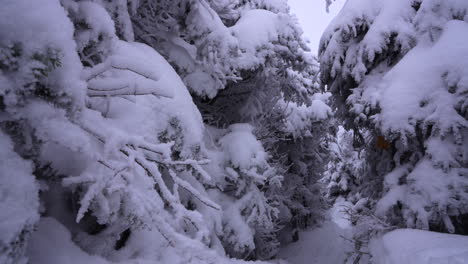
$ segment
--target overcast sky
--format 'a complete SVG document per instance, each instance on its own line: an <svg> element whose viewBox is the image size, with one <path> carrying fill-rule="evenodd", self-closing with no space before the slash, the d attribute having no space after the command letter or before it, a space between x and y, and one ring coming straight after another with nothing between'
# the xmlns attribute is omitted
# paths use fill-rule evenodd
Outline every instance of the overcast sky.
<svg viewBox="0 0 468 264"><path fill-rule="evenodd" d="M328 24L339 11L346 0L338 0L332 4L330 8L330 12L327 14L325 7L325 0L288 0L294 14L296 14L303 29L305 37L310 40L310 46L315 55L318 51L318 47L321 35L327 26Z"/></svg>

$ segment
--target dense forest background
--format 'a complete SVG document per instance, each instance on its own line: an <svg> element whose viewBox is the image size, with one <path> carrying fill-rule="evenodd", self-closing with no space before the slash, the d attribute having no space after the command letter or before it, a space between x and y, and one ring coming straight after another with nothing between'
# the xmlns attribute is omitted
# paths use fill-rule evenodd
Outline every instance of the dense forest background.
<svg viewBox="0 0 468 264"><path fill-rule="evenodd" d="M309 50L297 21L285 0L148 0L3 0L0 11L0 263L241 263L254 260L278 262L279 251L287 245L301 240L300 230L318 228L330 220L330 209L339 202L352 227L346 239L350 246L343 261L349 263L380 263L370 242L394 230L405 228L468 235L468 2L463 0L348 0L339 14L323 33L318 54ZM462 262L468 255L457 255Z"/></svg>

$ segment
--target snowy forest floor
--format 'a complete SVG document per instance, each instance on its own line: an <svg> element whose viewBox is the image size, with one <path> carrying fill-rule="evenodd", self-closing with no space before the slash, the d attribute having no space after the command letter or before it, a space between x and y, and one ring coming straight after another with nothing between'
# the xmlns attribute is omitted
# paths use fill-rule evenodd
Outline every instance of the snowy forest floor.
<svg viewBox="0 0 468 264"><path fill-rule="evenodd" d="M292 264L312 264L335 263L344 263L346 253L350 248L351 244L344 239L350 236L351 231L350 224L342 210L347 206L344 202L339 201L329 211L329 220L325 222L318 228L301 232L299 235L299 241L291 244L282 249L279 256L280 258L285 260Z"/></svg>
<svg viewBox="0 0 468 264"><path fill-rule="evenodd" d="M468 236L455 235L432 232L413 229L397 229L371 242L370 248L370 252L372 256L372 263L381 264L468 264ZM352 251L352 245L348 240L352 235L352 227L342 210L348 206L345 201L337 201L334 206L329 212L329 220L324 222L320 227L300 233L298 242L290 244L281 250L279 257L291 264L323 264L346 263L346 253Z"/></svg>
<svg viewBox="0 0 468 264"><path fill-rule="evenodd" d="M468 236L452 235L418 230L410 229L399 229L388 233L375 241L371 247L372 263L383 264L468 264ZM275 264L326 264L345 263L346 253L352 250L352 244L345 239L351 237L352 228L343 211L347 204L339 200L329 211L329 219L323 223L320 227L300 233L298 242L292 243L281 250L278 260L269 262ZM71 240L70 233L60 224L51 218L44 218L39 225L39 230L33 236L29 249L29 256L38 264L80 264L84 263L95 264L106 264L115 263L96 256L89 255L76 246ZM137 260L131 263L155 263L150 261ZM163 261L158 263L171 263Z"/></svg>

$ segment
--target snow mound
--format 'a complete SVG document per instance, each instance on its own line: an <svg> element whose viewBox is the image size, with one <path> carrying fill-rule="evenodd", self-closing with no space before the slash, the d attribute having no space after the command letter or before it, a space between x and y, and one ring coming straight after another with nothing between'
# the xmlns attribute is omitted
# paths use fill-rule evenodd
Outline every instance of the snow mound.
<svg viewBox="0 0 468 264"><path fill-rule="evenodd" d="M453 235L433 232L410 229L399 229L385 234L382 238L372 241L370 247L374 262L382 264L399 264L403 263L420 264L446 263L449 264L464 264L468 263L468 236Z"/></svg>

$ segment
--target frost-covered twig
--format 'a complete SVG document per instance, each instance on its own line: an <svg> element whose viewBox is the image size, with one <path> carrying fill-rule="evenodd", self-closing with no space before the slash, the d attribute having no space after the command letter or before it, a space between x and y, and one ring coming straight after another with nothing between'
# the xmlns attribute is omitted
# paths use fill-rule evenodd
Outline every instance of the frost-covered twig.
<svg viewBox="0 0 468 264"><path fill-rule="evenodd" d="M120 148L118 151L127 157L135 157L134 162L142 168L147 174L149 176L155 179L159 186L165 199L169 201L176 201L174 195L170 192L162 178L162 177L158 169L154 167L151 163L156 163L166 167L170 170L170 165L190 165L201 174L204 179L209 180L212 178L198 165L205 164L210 160L197 161L193 160L173 161L169 159L162 159L158 160L147 156L142 153L138 153L137 149L141 149L162 155L163 153L150 147L150 143L136 144L131 144L129 143ZM194 196L194 197L207 206L219 211L220 209L219 205L218 205L202 195L189 183L178 177L174 177L174 181L180 186ZM82 124L81 126L84 130L96 138L102 143L105 144L106 142L103 136L99 135L99 133Z"/></svg>

